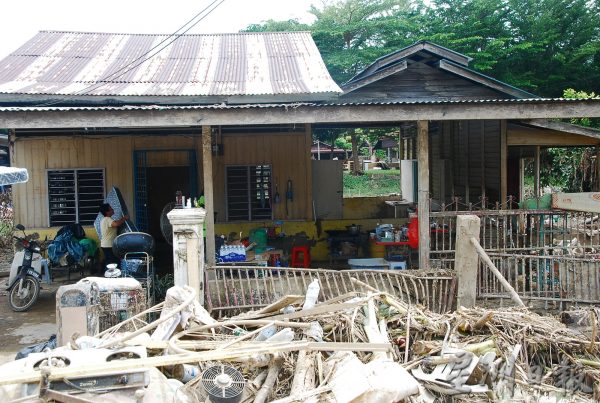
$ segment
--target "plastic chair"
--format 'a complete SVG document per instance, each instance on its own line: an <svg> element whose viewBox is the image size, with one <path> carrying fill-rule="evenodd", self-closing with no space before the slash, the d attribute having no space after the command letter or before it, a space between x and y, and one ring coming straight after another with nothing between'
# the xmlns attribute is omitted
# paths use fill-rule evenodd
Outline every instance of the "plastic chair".
<svg viewBox="0 0 600 403"><path fill-rule="evenodd" d="M293 246L291 254L291 267L300 268L309 268L311 264L310 250L309 246ZM300 254L302 257L300 260Z"/></svg>

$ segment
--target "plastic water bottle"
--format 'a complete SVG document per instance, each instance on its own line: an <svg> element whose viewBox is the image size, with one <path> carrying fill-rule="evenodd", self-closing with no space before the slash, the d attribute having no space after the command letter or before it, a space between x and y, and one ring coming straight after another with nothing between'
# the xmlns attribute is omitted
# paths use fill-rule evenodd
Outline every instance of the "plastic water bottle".
<svg viewBox="0 0 600 403"><path fill-rule="evenodd" d="M293 330L290 328L285 328L283 329L267 339L268 342L291 342L294 338L295 334Z"/></svg>
<svg viewBox="0 0 600 403"><path fill-rule="evenodd" d="M310 309L314 307L317 301L319 294L320 290L319 279L314 279L309 285L306 292L305 302L304 302L302 310Z"/></svg>
<svg viewBox="0 0 600 403"><path fill-rule="evenodd" d="M263 341L268 339L274 335L275 335L276 331L276 327L275 325L271 325L262 330L257 336L255 340L258 341Z"/></svg>

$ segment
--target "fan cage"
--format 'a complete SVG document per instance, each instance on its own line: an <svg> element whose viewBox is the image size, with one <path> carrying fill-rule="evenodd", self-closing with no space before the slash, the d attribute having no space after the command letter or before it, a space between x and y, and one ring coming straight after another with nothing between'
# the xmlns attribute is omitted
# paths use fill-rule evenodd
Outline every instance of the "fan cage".
<svg viewBox="0 0 600 403"><path fill-rule="evenodd" d="M242 374L236 369L227 365L216 365L208 368L202 373L201 380L201 384L210 397L215 397L223 399L231 399L237 397L243 392L245 385L245 380ZM231 381L226 387L221 387L217 382L217 378L222 375L227 375Z"/></svg>
<svg viewBox="0 0 600 403"><path fill-rule="evenodd" d="M159 221L161 232L168 244L172 245L172 239L173 233L172 226L167 216L167 214L178 205L174 202L170 202L163 207Z"/></svg>

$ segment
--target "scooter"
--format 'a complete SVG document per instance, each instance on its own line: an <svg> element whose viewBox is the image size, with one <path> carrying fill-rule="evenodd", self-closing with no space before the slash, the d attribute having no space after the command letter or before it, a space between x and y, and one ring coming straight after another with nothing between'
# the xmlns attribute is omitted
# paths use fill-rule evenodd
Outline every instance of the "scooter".
<svg viewBox="0 0 600 403"><path fill-rule="evenodd" d="M23 232L23 238L14 236L18 245L22 247L21 251L15 253L11 266L7 288L5 288L9 291L8 298L9 307L14 311L19 312L28 310L37 300L40 292L40 283L43 282L49 284L51 283L46 259L42 259L41 248L37 241L28 239L23 225L19 224L15 228Z"/></svg>

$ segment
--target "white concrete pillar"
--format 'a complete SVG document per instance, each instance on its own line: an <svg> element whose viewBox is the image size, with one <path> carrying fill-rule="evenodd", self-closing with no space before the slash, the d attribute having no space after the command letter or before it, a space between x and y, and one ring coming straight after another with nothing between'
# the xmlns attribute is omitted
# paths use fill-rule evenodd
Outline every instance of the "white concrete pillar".
<svg viewBox="0 0 600 403"><path fill-rule="evenodd" d="M203 225L207 211L201 208L178 208L170 211L167 216L173 227L173 251L174 273L174 284L177 286L183 286L187 285L191 287L196 291L199 302L204 305L204 250Z"/></svg>
<svg viewBox="0 0 600 403"><path fill-rule="evenodd" d="M457 218L455 264L455 270L458 280L457 307L464 307L469 308L474 306L476 301L478 266L479 259L476 248L471 242L471 238L479 239L480 231L480 218L473 215L459 215Z"/></svg>

